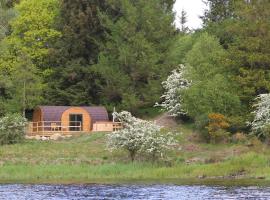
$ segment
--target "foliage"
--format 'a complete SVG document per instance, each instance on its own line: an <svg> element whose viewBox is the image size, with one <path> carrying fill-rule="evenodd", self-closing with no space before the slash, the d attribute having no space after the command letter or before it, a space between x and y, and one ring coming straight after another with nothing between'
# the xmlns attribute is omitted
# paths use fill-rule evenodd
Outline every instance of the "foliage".
<svg viewBox="0 0 270 200"><path fill-rule="evenodd" d="M139 119L134 117L127 111L124 111L120 113L113 113L118 121L122 122L123 126L123 130L116 131L108 135L108 140L107 145L109 150L114 151L112 150L123 149L129 152L130 159L133 161L138 153L141 153L146 155L150 155L153 161L157 160L159 157L163 157L165 152L172 146L174 140L170 133L162 134L161 131L161 127L149 121Z"/></svg>
<svg viewBox="0 0 270 200"><path fill-rule="evenodd" d="M224 142L228 142L225 140L228 140L229 134L226 130L227 129L228 129L230 125L229 125L228 121L224 115L217 113L212 113L208 115L209 121L208 125L206 128L208 131L210 138L211 142L216 143L223 141Z"/></svg>
<svg viewBox="0 0 270 200"><path fill-rule="evenodd" d="M189 28L186 26L187 20L187 12L183 9L182 8L181 15L179 17L180 28L180 32L183 34L185 34L189 32Z"/></svg>
<svg viewBox="0 0 270 200"><path fill-rule="evenodd" d="M58 16L59 12L59 4L58 0L23 0L14 7L19 13L18 17L13 20L11 24L12 33L8 40L8 41L13 47L14 54L19 51L20 51L29 56L34 64L39 68L45 70L49 68L47 59L49 52L58 37L59 38L62 34L54 28L55 21Z"/></svg>
<svg viewBox="0 0 270 200"><path fill-rule="evenodd" d="M245 136L247 135L241 132L238 132L232 136L232 141L236 143L242 143L243 144L247 142L248 140L247 136Z"/></svg>
<svg viewBox="0 0 270 200"><path fill-rule="evenodd" d="M171 75L169 76L168 76L167 80L162 83L165 92L161 97L163 101L161 104L156 104L156 106L158 106L162 107L162 109L166 110L172 116L177 116L181 115L186 114L186 112L183 107L183 101L181 96L182 92L186 90L190 87L191 83L190 81L184 78L184 76L186 68L184 65L180 65L177 69L173 70Z"/></svg>
<svg viewBox="0 0 270 200"><path fill-rule="evenodd" d="M221 75L214 75L211 80L207 80L196 82L194 80L192 85L183 95L183 106L187 111L190 116L196 118L202 115L207 114L214 112L218 112L229 115L239 112L240 108L240 103L239 98L231 93L231 87L230 89L231 84Z"/></svg>
<svg viewBox="0 0 270 200"><path fill-rule="evenodd" d="M100 16L103 26L106 30L105 44L100 53L98 62L94 69L94 71L100 74L104 81L101 85L102 89L101 96L103 102L130 110L140 108L138 107L152 106L161 94L161 89L160 80L164 79L172 67L167 56L174 41L176 29L173 25L174 17L172 10L172 6L161 0L150 0L146 1L142 0L137 1L125 0L117 1L113 0L108 2L109 10L113 10L112 13L101 11ZM119 13L116 17L113 13Z"/></svg>
<svg viewBox="0 0 270 200"><path fill-rule="evenodd" d="M186 54L186 61L188 64L186 78L192 81L192 85L183 95L183 106L190 116L194 118L214 112L221 113L227 115L231 115L235 113L239 113L241 108L239 98L236 93L237 88L234 83L230 80L230 76L226 69L227 65L226 63L227 57L226 53L219 44L216 38L207 34L202 34L197 40L190 51Z"/></svg>
<svg viewBox="0 0 270 200"><path fill-rule="evenodd" d="M191 42L192 46L185 56L186 67L183 69L174 71L173 75L169 76L167 80L163 84L166 93L161 97L166 99L161 105L168 110L171 115L178 116L181 114L187 114L195 119L213 112L217 112L228 115L232 115L241 111L241 107L239 98L236 93L237 89L236 85L230 80L230 74L226 71L227 63L227 55L226 53L219 44L216 38L205 33L203 33L193 42Z"/></svg>
<svg viewBox="0 0 270 200"><path fill-rule="evenodd" d="M0 58L0 77L3 78L0 85L2 96L0 99L0 106L3 114L9 112L25 112L26 109L31 109L42 102L43 98L44 80L50 71L50 67L47 63L49 51L56 38L61 36L61 34L53 28L58 12L58 0L43 1L23 0L18 4L16 4L15 8L19 15L11 21L10 24L11 33L3 40L0 46L1 53Z"/></svg>
<svg viewBox="0 0 270 200"><path fill-rule="evenodd" d="M192 34L179 34L176 39L174 43L170 49L170 51L168 55L168 59L169 59L173 66L176 66L180 64L178 63L185 63L186 61L186 57L187 53L191 50L194 44L197 40L197 39L200 35L200 33L196 33L196 32Z"/></svg>
<svg viewBox="0 0 270 200"><path fill-rule="evenodd" d="M42 92L45 86L42 79L40 73L32 63L30 58L26 55L18 55L16 59L18 60L12 64L12 68L8 69L2 68L0 64L0 78L3 74L4 79L2 79L2 91L4 95L0 99L0 107L2 111L2 115L8 112L17 113L15 112L20 112L24 114L26 109L32 109L42 101Z"/></svg>
<svg viewBox="0 0 270 200"><path fill-rule="evenodd" d="M202 18L205 25L209 25L211 23L219 23L229 18L233 17L234 11L234 1L232 0L206 0L204 1L208 9L206 9L204 15L200 18Z"/></svg>
<svg viewBox="0 0 270 200"><path fill-rule="evenodd" d="M255 111L253 112L254 116L254 120L251 122L252 132L254 134L259 136L260 137L269 138L270 136L270 128L269 130L270 122L270 94L268 93L269 94L264 94L258 95L258 97L256 99L257 103L254 104Z"/></svg>
<svg viewBox="0 0 270 200"><path fill-rule="evenodd" d="M14 18L16 14L13 8L9 8L7 4L9 2L6 0L1 0L0 3L0 41L7 35L9 28L9 21L13 18Z"/></svg>
<svg viewBox="0 0 270 200"><path fill-rule="evenodd" d="M269 11L270 7L270 2L266 0L261 1L251 1L248 3L239 4L235 12L240 19L226 28L230 30L229 34L233 35L234 39L232 43L229 46L229 51L232 62L232 70L235 72L234 77L238 85L242 88L239 92L243 103L248 105L248 111L252 110L251 106L253 100L258 94L267 93L270 91L270 61L269 57L270 51L269 44L270 46L270 26L269 19L270 15Z"/></svg>
<svg viewBox="0 0 270 200"><path fill-rule="evenodd" d="M9 114L4 117L0 118L0 145L8 144L12 144L20 142L24 137L24 131L26 123L26 119L21 116L22 115L16 114Z"/></svg>
<svg viewBox="0 0 270 200"><path fill-rule="evenodd" d="M221 22L209 24L206 28L207 31L215 35L219 38L220 42L227 51L229 55L228 64L229 62L228 70L232 73L231 78L241 89L237 92L242 104L247 112L240 115L247 115L252 109L251 105L254 98L259 94L268 93L270 89L270 77L269 64L270 66L269 53L270 36L269 32L270 28L269 17L270 2L266 0L258 1L233 1L210 1L212 2L216 2L218 5L210 9L210 14L215 18L222 16ZM218 6L222 3L225 6ZM229 13L225 15L222 13L228 13Z"/></svg>
<svg viewBox="0 0 270 200"><path fill-rule="evenodd" d="M97 62L98 58L98 53L103 45L104 37L104 29L101 25L98 16L98 11L109 10L104 0L93 0L89 1L75 0L63 0L60 4L60 11L59 18L55 21L57 30L62 33L62 37L58 39L50 53L49 61L53 67L53 73L48 78L48 89L46 92L47 102L48 104L67 105L79 105L100 104L100 88L99 86L102 81L101 77L92 71L91 66Z"/></svg>

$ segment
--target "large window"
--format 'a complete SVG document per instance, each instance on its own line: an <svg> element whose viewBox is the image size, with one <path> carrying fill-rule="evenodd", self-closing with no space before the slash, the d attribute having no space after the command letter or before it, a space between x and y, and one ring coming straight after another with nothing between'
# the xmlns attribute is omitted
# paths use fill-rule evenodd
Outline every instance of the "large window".
<svg viewBox="0 0 270 200"><path fill-rule="evenodd" d="M83 126L83 115L81 114L70 114L69 117L69 126L70 126L69 130L72 131L81 131Z"/></svg>

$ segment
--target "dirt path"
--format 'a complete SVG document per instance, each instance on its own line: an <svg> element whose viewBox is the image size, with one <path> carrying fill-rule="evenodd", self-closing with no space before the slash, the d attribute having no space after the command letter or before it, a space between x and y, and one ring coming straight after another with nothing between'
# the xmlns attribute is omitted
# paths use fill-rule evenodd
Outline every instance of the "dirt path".
<svg viewBox="0 0 270 200"><path fill-rule="evenodd" d="M165 127L173 127L177 126L177 122L175 121L174 117L169 116L168 113L164 113L160 115L153 119L153 121L155 121L157 125Z"/></svg>

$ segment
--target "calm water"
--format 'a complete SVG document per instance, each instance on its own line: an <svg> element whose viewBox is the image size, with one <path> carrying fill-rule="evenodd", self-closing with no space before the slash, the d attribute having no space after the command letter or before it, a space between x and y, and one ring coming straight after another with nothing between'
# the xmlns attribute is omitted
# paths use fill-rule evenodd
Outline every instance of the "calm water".
<svg viewBox="0 0 270 200"><path fill-rule="evenodd" d="M233 199L270 199L270 187L220 187L198 186L188 186L166 185L0 185L0 199L11 200L67 200L65 199L80 200L86 199L93 200L110 200L119 199L123 200L138 199L144 200L148 199L153 200L169 200L178 199L182 200L189 199L187 200L222 199L228 200Z"/></svg>

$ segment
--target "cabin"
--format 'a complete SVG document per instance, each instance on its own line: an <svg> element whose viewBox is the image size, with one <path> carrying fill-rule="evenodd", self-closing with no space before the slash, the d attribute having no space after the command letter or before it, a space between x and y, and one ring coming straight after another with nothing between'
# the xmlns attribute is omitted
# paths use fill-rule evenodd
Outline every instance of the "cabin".
<svg viewBox="0 0 270 200"><path fill-rule="evenodd" d="M85 133L98 132L108 132L116 130L120 128L121 124L110 121L108 113L105 107L97 106L85 106L81 107L73 106L39 106L34 109L32 122L29 122L28 135L39 135L48 136L52 135L56 133L65 134Z"/></svg>

